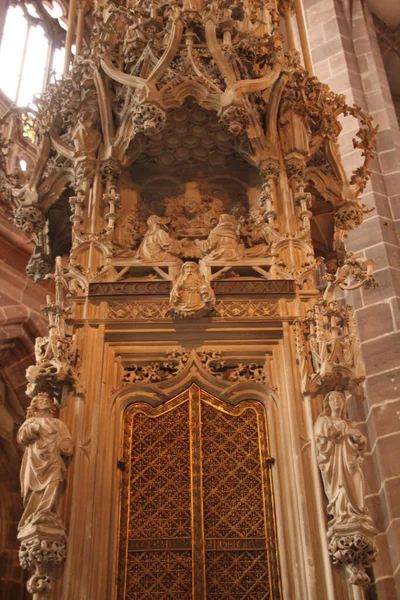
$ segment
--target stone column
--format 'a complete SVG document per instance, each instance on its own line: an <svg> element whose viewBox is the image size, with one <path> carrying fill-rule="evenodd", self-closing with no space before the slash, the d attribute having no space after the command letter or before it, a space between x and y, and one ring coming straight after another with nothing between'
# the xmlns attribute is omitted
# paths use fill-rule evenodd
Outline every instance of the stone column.
<svg viewBox="0 0 400 600"><path fill-rule="evenodd" d="M379 530L377 544L380 552L374 570L375 589L378 598L392 600L400 596L400 465L398 458L400 443L400 255L397 226L400 215L400 132L377 40L372 18L365 4L358 0L348 4L339 0L303 0L307 27L315 75L328 84L336 92L345 94L350 105L353 101L369 112L379 126L377 138L377 157L373 164L371 181L365 191L363 201L373 212L365 216L364 224L351 234L347 241L347 249L369 257L377 261L376 278L380 286L376 289L357 291L347 300L354 305L367 377L367 400L363 403L349 402L349 417L358 422L358 427L368 436L368 446L364 466L368 507ZM358 123L346 118L340 141L344 166L349 174L361 161L358 151L354 150L352 140L358 128Z"/></svg>

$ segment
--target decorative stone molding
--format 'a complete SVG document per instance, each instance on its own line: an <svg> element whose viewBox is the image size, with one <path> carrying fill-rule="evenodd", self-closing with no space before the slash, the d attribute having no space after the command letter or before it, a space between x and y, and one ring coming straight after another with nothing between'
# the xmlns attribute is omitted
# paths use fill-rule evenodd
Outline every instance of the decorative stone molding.
<svg viewBox="0 0 400 600"><path fill-rule="evenodd" d="M246 318L258 318L271 317L279 315L279 305L277 301L251 300L236 301L232 300L222 300L217 302L215 308L215 316L223 319Z"/></svg>
<svg viewBox="0 0 400 600"><path fill-rule="evenodd" d="M269 386L268 359L262 364L255 362L244 363L232 358L224 358L223 352L212 349L206 349L199 352L172 352L166 355L165 361L139 362L124 367L122 381L123 385L135 383L158 383L169 380L191 366L197 359L202 369L214 377L237 383L246 382L260 383Z"/></svg>
<svg viewBox="0 0 400 600"><path fill-rule="evenodd" d="M230 300L222 300L216 302L213 314L213 318L229 319L244 318L242 319L261 318L279 316L279 305L277 301L251 300L244 300L240 301ZM167 317L170 313L170 306L168 301L136 301L131 303L121 302L110 303L108 310L108 317L112 319L136 319L140 320L144 319L163 318Z"/></svg>
<svg viewBox="0 0 400 600"><path fill-rule="evenodd" d="M169 312L170 309L168 301L155 302L147 301L142 301L140 302L136 301L131 303L123 303L119 302L111 303L108 308L108 318L115 319L133 319L138 320L160 318L165 318Z"/></svg>

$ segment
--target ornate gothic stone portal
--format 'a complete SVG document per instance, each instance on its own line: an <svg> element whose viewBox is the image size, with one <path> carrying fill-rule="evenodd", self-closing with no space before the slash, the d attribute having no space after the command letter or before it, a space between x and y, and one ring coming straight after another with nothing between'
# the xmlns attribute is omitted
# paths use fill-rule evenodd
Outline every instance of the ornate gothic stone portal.
<svg viewBox="0 0 400 600"><path fill-rule="evenodd" d="M374 286L374 262L344 250L346 233L361 224L365 208L359 199L367 181L375 133L369 116L331 91L303 67L294 46L292 1L215 0L125 1L95 0L91 14L92 36L85 50L77 55L69 72L37 99L33 125L38 147L37 162L19 188L7 172L7 141L1 138L1 190L13 211L14 221L36 248L26 270L35 280L51 279L56 289L44 308L49 320L49 334L36 340L36 364L27 369L27 395L33 399L18 439L27 448L21 474L25 508L18 534L22 567L35 571L27 587L36 599L99 600L190 598L318 599L361 598L357 587L369 584L366 572L376 554L374 526L365 506L361 468L366 440L345 417L345 397L362 402L364 374L351 307L337 300L335 291ZM359 122L354 145L360 152L360 167L346 175L337 148L342 119L348 117ZM3 121L19 123L19 112L9 112ZM316 287L317 276L327 284L322 298Z"/></svg>

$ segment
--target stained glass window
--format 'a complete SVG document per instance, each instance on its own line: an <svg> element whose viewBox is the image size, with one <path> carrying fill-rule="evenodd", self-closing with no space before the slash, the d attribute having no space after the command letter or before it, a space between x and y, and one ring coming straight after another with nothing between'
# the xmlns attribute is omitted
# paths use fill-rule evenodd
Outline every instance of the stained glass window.
<svg viewBox="0 0 400 600"><path fill-rule="evenodd" d="M0 50L0 88L8 97L19 106L25 106L30 103L34 95L42 92L45 84L50 48L50 43L43 28L39 25L29 24L20 6L10 6L7 13Z"/></svg>

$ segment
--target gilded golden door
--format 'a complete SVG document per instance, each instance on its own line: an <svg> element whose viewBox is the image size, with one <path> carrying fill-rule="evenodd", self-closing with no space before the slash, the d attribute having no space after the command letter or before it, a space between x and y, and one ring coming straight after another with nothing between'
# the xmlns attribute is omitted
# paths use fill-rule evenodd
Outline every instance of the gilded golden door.
<svg viewBox="0 0 400 600"><path fill-rule="evenodd" d="M189 599L200 600L281 599L267 424L264 405L256 401L244 401L234 408L193 384L189 389L155 409L144 403L131 404L125 411L123 441L124 470L121 479L120 514L120 542L117 593L118 600L147 600Z"/></svg>

